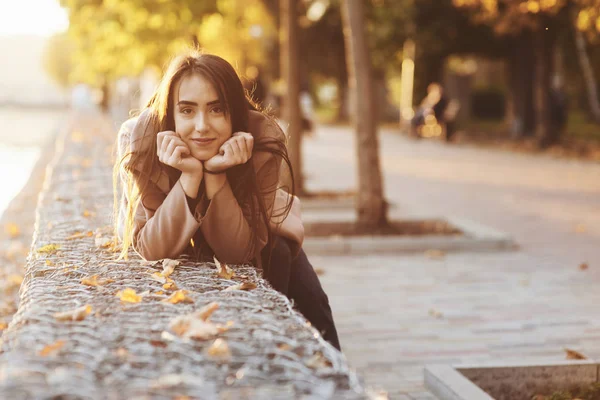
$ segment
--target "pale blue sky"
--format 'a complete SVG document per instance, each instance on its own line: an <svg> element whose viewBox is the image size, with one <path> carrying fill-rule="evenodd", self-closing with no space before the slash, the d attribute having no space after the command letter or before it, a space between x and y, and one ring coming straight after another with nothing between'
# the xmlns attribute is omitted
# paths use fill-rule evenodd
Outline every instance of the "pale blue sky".
<svg viewBox="0 0 600 400"><path fill-rule="evenodd" d="M68 26L68 20L67 13L60 6L58 0L0 0L0 35L30 34L37 35L48 36L54 33L66 30Z"/></svg>

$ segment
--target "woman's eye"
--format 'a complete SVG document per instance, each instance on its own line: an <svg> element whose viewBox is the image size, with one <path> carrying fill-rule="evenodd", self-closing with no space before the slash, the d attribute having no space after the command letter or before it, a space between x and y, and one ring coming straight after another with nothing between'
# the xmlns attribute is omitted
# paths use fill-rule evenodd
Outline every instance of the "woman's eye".
<svg viewBox="0 0 600 400"><path fill-rule="evenodd" d="M184 108L186 109L181 109L180 112L181 114L188 115L192 113L192 109L188 108Z"/></svg>
<svg viewBox="0 0 600 400"><path fill-rule="evenodd" d="M223 113L223 109L220 107L215 107L211 109L211 113L212 112L216 114L220 114Z"/></svg>

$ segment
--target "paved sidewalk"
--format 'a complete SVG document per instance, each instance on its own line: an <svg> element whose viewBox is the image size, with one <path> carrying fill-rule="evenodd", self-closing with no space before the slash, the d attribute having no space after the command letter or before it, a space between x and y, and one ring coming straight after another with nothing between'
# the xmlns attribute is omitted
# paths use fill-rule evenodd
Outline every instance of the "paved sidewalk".
<svg viewBox="0 0 600 400"><path fill-rule="evenodd" d="M598 315L600 272L600 164L445 144L437 141L414 141L393 132L383 131L381 150L387 198L405 215L451 215L466 218L512 234L521 247L519 251L509 252L448 254L443 260L429 259L424 255L348 257L310 257L315 267L325 270L321 278L332 304L344 351L350 362L371 386L388 390L392 399L432 400L423 385L423 365L430 363L476 363L490 361L552 361L564 359L563 347L577 349L592 358L600 358L600 319ZM352 133L348 128L320 127L315 136L304 141L305 168L308 190L346 190L355 187L355 153ZM585 270L578 268L584 261L590 267Z"/></svg>

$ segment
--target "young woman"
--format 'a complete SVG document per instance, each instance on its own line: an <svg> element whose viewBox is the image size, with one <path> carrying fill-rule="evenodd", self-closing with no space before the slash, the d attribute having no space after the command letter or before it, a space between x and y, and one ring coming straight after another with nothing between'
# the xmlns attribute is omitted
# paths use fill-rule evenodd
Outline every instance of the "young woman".
<svg viewBox="0 0 600 400"><path fill-rule="evenodd" d="M130 246L146 260L178 257L185 253L198 261L211 261L213 256L225 263L234 264L252 263L263 270L263 274L273 287L288 296L305 316L335 348L340 347L328 300L313 269L301 247L304 235L297 198L278 187L282 163L290 167L283 133L275 121L258 111L246 97L241 81L230 64L218 56L200 53L194 50L174 59L165 73L157 90L139 117L124 122L119 133L119 156L115 165L115 185L120 181L123 188L116 228L123 245L121 256L125 257ZM115 186L115 197L119 189Z"/></svg>

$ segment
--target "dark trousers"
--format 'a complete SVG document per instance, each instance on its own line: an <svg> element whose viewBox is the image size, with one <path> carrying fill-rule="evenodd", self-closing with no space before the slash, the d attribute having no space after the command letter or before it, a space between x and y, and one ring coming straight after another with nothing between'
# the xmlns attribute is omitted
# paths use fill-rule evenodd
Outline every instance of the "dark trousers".
<svg viewBox="0 0 600 400"><path fill-rule="evenodd" d="M304 316L321 334L324 339L340 351L341 349L328 298L324 291L316 274L305 253L302 248L297 256L293 259L288 241L281 237L275 237L269 267L265 277L273 287L293 301L296 307ZM261 256L264 261L268 260L268 245Z"/></svg>

